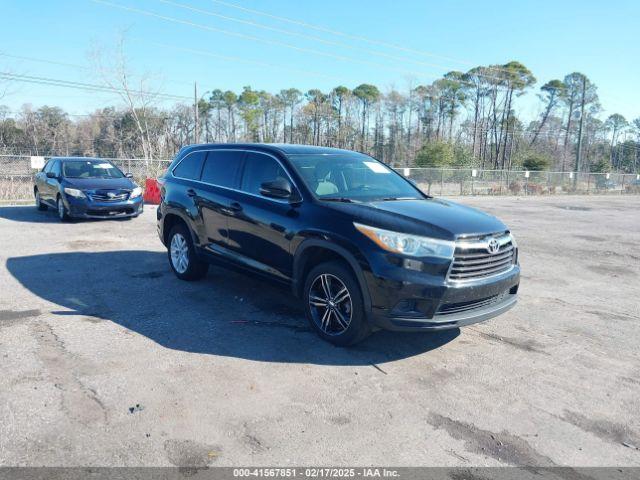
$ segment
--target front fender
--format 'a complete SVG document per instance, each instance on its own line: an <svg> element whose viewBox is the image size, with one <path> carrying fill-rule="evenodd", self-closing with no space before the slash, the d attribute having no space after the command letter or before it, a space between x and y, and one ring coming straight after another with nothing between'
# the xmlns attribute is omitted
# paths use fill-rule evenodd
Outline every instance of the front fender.
<svg viewBox="0 0 640 480"><path fill-rule="evenodd" d="M334 239L324 235L321 237L318 236L306 239L299 244L295 251L293 263L293 270L292 287L294 295L297 297L301 296L305 280L302 275L305 270L306 263L309 259L308 253L310 248L319 247L332 251L344 259L350 266L353 271L360 286L363 298L366 313L371 312L371 299L363 273L363 269L370 269L368 263L355 246L344 239Z"/></svg>

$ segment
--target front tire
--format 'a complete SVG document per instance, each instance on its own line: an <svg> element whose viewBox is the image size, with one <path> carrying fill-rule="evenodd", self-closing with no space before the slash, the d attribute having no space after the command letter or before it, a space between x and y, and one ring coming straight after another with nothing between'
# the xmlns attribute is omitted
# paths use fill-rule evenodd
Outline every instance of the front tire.
<svg viewBox="0 0 640 480"><path fill-rule="evenodd" d="M56 204L58 217L62 222L66 222L70 221L71 217L69 215L62 199L60 195L59 197L58 195Z"/></svg>
<svg viewBox="0 0 640 480"><path fill-rule="evenodd" d="M47 210L47 205L44 204L41 199L40 195L39 190L35 189L35 203L38 211L43 211Z"/></svg>
<svg viewBox="0 0 640 480"><path fill-rule="evenodd" d="M363 299L359 284L353 273L343 262L333 261L320 264L312 269L307 276L305 283L303 296L305 305L305 313L312 327L321 338L335 345L344 347L352 345L361 341L371 333L371 328L366 318Z"/></svg>
<svg viewBox="0 0 640 480"><path fill-rule="evenodd" d="M194 247L191 235L186 226L180 224L173 227L169 234L168 243L168 258L172 269L177 277L182 280L191 281L202 279L206 274L208 270L208 264L198 257Z"/></svg>

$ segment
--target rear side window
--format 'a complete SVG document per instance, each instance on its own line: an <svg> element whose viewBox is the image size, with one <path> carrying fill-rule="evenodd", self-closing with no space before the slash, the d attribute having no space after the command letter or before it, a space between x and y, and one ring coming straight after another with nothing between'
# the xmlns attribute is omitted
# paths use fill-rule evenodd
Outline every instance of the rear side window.
<svg viewBox="0 0 640 480"><path fill-rule="evenodd" d="M231 188L236 188L239 169L243 157L245 152L240 150L234 151L218 151L214 150L208 152L204 167L202 174L202 181L211 184Z"/></svg>
<svg viewBox="0 0 640 480"><path fill-rule="evenodd" d="M198 151L189 154L183 158L173 171L173 176L180 178L192 180L199 180L204 160L206 156L207 151Z"/></svg>
<svg viewBox="0 0 640 480"><path fill-rule="evenodd" d="M288 179L287 174L278 162L272 157L261 153L248 152L245 161L245 165L242 178L241 189L246 192L258 195L260 194L260 188L262 183L275 180L279 177Z"/></svg>

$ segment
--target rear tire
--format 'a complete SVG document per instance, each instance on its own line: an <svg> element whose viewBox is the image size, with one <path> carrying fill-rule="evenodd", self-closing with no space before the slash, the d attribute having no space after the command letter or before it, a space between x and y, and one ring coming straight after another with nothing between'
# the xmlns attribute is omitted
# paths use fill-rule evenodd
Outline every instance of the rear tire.
<svg viewBox="0 0 640 480"><path fill-rule="evenodd" d="M343 347L353 345L361 341L371 333L371 328L365 314L363 298L359 283L352 272L342 261L331 261L319 265L313 268L306 277L303 293L303 299L307 318L312 327L321 338L335 345Z"/></svg>
<svg viewBox="0 0 640 480"><path fill-rule="evenodd" d="M42 202L38 189L35 189L35 203L38 211L45 211L49 208L43 203Z"/></svg>
<svg viewBox="0 0 640 480"><path fill-rule="evenodd" d="M190 232L186 226L182 224L178 224L172 228L169 235L168 242L168 257L170 265L176 276L181 280L190 281L199 280L206 276L208 269L208 263L199 258L195 250Z"/></svg>

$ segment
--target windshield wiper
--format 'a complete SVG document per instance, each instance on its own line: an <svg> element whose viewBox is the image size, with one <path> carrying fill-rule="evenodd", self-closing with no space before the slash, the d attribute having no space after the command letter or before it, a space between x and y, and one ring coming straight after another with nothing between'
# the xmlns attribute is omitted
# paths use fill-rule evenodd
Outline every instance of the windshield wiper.
<svg viewBox="0 0 640 480"><path fill-rule="evenodd" d="M382 201L390 201L409 200L420 200L420 198L416 197L386 197L382 198Z"/></svg>
<svg viewBox="0 0 640 480"><path fill-rule="evenodd" d="M321 197L320 200L325 201L341 202L346 203L356 203L356 201L346 197Z"/></svg>

